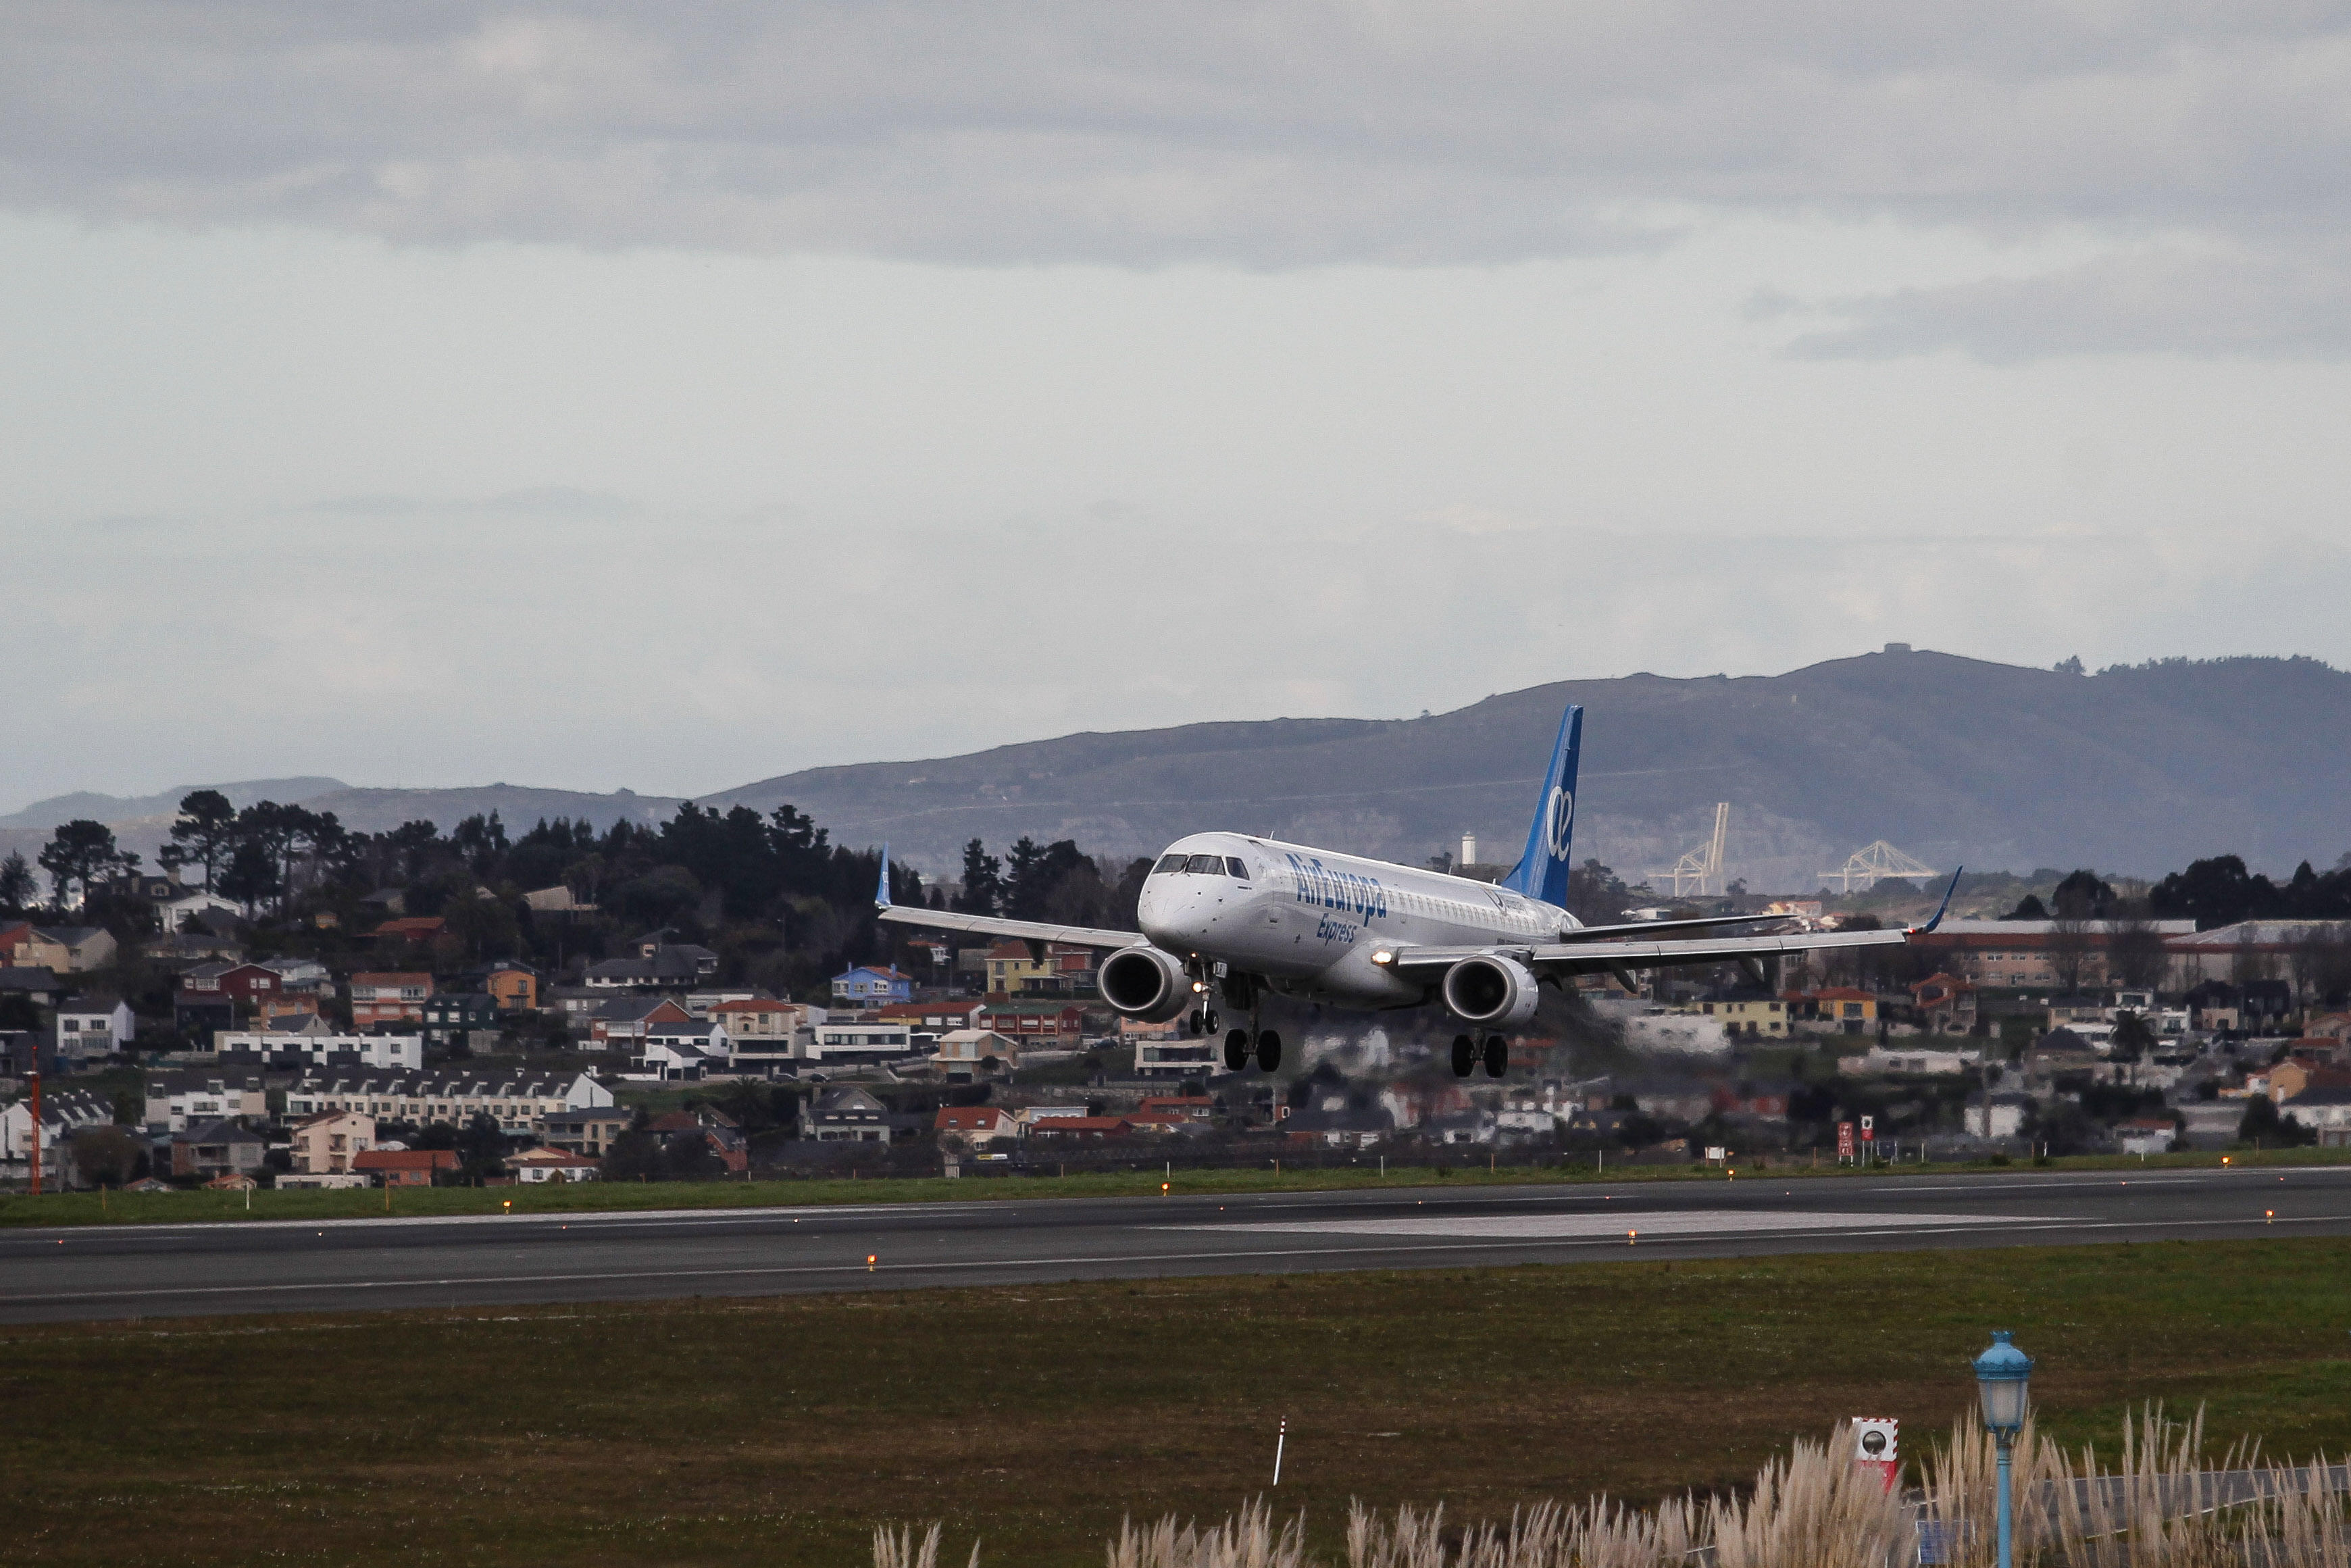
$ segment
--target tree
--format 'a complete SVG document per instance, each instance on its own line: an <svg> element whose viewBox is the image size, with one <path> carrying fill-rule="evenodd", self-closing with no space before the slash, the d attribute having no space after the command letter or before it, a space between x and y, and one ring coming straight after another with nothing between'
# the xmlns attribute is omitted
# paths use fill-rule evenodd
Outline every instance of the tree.
<svg viewBox="0 0 2351 1568"><path fill-rule="evenodd" d="M1570 873L1566 907L1583 924L1611 924L1622 921L1630 902L1630 890L1614 870L1594 858L1587 858L1582 866Z"/></svg>
<svg viewBox="0 0 2351 1568"><path fill-rule="evenodd" d="M21 915L32 906L38 894L37 880L21 852L12 852L0 863L0 910Z"/></svg>
<svg viewBox="0 0 2351 1568"><path fill-rule="evenodd" d="M2169 960L2160 932L2152 922L2135 915L2125 915L2109 922L2107 928L2107 965L2110 978L2119 986L2131 988L2153 988L2161 983Z"/></svg>
<svg viewBox="0 0 2351 1568"><path fill-rule="evenodd" d="M2048 911L2037 895L2028 894L2002 918L2016 921L2043 921L2049 918Z"/></svg>
<svg viewBox="0 0 2351 1568"><path fill-rule="evenodd" d="M496 1121L486 1113L476 1113L458 1134L455 1145L460 1157L462 1173L468 1178L478 1180L504 1173L503 1162L507 1147L506 1134Z"/></svg>
<svg viewBox="0 0 2351 1568"><path fill-rule="evenodd" d="M2317 1133L2292 1116L2282 1116L2276 1103L2266 1095L2256 1095L2249 1101L2238 1130L2238 1142L2257 1143L2271 1146L2296 1146L2315 1144Z"/></svg>
<svg viewBox="0 0 2351 1568"><path fill-rule="evenodd" d="M37 858L41 868L50 874L57 902L63 904L69 889L78 886L86 897L96 891L99 884L120 871L126 871L136 864L139 857L120 851L110 829L99 821L76 819L58 827Z"/></svg>
<svg viewBox="0 0 2351 1568"><path fill-rule="evenodd" d="M967 913L993 915L1001 912L1003 898L1002 864L997 857L987 854L980 839L975 837L964 847L962 893L956 903L957 909Z"/></svg>
<svg viewBox="0 0 2351 1568"><path fill-rule="evenodd" d="M2047 940L2049 958L2061 989L2069 995L2079 992L2087 967L2091 948L2088 923L2084 918L2061 916L2051 922Z"/></svg>
<svg viewBox="0 0 2351 1568"><path fill-rule="evenodd" d="M202 865L205 888L212 888L216 873L225 865L235 839L236 812L225 796L216 789L198 789L183 797L179 805L179 814L169 831L173 842L160 853L166 868L193 864Z"/></svg>
<svg viewBox="0 0 2351 1568"><path fill-rule="evenodd" d="M2057 883L2052 900L2059 919L2079 920L2104 918L2116 902L2116 893L2111 885L2088 870L2075 870Z"/></svg>
<svg viewBox="0 0 2351 1568"><path fill-rule="evenodd" d="M139 1177L145 1153L141 1140L121 1126L109 1124L82 1128L74 1134L72 1144L75 1168L83 1183L118 1187Z"/></svg>
<svg viewBox="0 0 2351 1568"><path fill-rule="evenodd" d="M2158 1043L2158 1037L2143 1017L2134 1010L2121 1010L2116 1014L2111 1042L2111 1053L2114 1060L2122 1062L2137 1062Z"/></svg>
<svg viewBox="0 0 2351 1568"><path fill-rule="evenodd" d="M265 844L249 841L238 843L219 877L214 889L224 896L239 902L249 916L260 903L276 895L282 885L275 862Z"/></svg>

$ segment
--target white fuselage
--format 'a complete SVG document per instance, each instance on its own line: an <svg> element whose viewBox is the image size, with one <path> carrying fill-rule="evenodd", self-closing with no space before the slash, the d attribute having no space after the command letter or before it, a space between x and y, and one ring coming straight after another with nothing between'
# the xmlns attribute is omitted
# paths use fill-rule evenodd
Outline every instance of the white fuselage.
<svg viewBox="0 0 2351 1568"><path fill-rule="evenodd" d="M1410 1006L1426 999L1425 984L1403 979L1373 960L1373 954L1410 946L1465 946L1552 942L1580 924L1562 908L1493 885L1435 872L1234 833L1201 833L1177 840L1159 857L1139 896L1139 924L1153 944L1170 953L1222 963L1231 971L1260 975L1286 994L1367 1008ZM1186 869L1171 869L1180 856Z"/></svg>

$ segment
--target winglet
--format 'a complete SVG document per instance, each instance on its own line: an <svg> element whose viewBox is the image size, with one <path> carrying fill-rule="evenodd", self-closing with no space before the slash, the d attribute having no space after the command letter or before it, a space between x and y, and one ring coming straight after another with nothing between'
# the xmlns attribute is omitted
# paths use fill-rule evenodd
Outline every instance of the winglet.
<svg viewBox="0 0 2351 1568"><path fill-rule="evenodd" d="M878 881L875 894L875 904L878 910L891 907L889 872L890 865L889 846L886 841L882 849Z"/></svg>
<svg viewBox="0 0 2351 1568"><path fill-rule="evenodd" d="M1915 928L1915 934L1929 934L1936 930L1944 917L1956 889L1957 882L1965 868L1961 867L1956 870L1938 909L1930 920L1922 926Z"/></svg>

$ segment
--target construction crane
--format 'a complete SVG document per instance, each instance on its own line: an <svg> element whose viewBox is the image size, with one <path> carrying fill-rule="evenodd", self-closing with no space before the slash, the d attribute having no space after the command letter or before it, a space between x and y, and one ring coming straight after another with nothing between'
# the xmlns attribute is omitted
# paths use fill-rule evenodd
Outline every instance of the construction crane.
<svg viewBox="0 0 2351 1568"><path fill-rule="evenodd" d="M1936 877L1941 873L1912 858L1882 839L1854 852L1842 869L1819 873L1824 882L1832 877L1840 880L1843 891L1852 893L1857 882L1862 891L1869 891L1878 880L1893 877L1910 879Z"/></svg>
<svg viewBox="0 0 2351 1568"><path fill-rule="evenodd" d="M1722 869L1729 802L1718 802L1710 841L1684 854L1672 868L1646 873L1653 883L1659 879L1671 879L1674 896L1719 894L1723 892Z"/></svg>

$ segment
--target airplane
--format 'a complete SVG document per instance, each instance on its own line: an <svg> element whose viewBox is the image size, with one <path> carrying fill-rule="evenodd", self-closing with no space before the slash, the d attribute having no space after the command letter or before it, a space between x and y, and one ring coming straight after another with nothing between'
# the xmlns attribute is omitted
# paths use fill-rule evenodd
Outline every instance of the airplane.
<svg viewBox="0 0 2351 1568"><path fill-rule="evenodd" d="M1124 1018L1162 1024L1186 1014L1189 1033L1210 1037L1224 1029L1219 1005L1252 1021L1225 1032L1223 1060L1228 1070L1279 1070L1283 1044L1258 1014L1267 993L1358 1010L1441 1007L1467 1029L1451 1041L1453 1072L1506 1074L1508 1030L1533 1018L1543 988L1570 989L1576 975L1607 973L1635 992L1635 970L1732 962L1768 987L1781 957L1790 953L1897 945L1939 925L1959 874L1926 925L1908 929L1715 935L1785 917L1751 915L1584 926L1566 907L1583 709L1571 705L1564 712L1520 862L1498 884L1238 832L1196 832L1169 844L1149 872L1138 897L1138 931L1100 929L893 905L889 899L888 847L883 848L876 917L889 923L1105 950L1098 978L1103 1001Z"/></svg>

